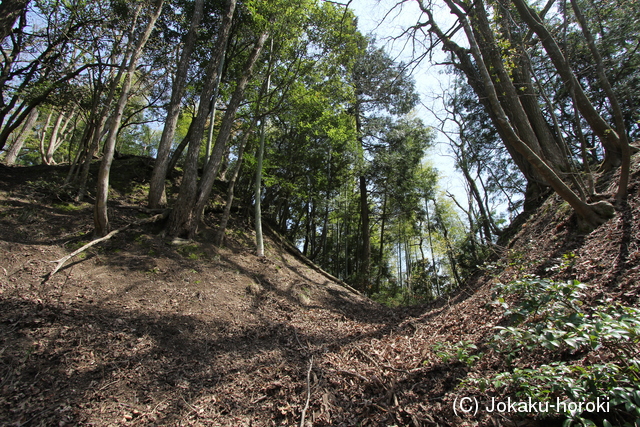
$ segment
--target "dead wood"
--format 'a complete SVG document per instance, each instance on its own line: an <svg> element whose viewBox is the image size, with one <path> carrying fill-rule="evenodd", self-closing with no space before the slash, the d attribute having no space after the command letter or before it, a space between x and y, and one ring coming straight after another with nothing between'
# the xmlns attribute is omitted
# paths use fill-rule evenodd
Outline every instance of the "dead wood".
<svg viewBox="0 0 640 427"><path fill-rule="evenodd" d="M83 252L89 248L99 243L110 239L115 235L122 231L123 231L132 226L138 226L159 221L168 217L170 210L164 210L163 212L148 218L128 224L118 229L112 231L106 235L90 242L73 252L57 260L48 262L56 263L56 266L52 272L47 275L45 281L49 280L64 264L66 261Z"/></svg>
<svg viewBox="0 0 640 427"><path fill-rule="evenodd" d="M310 398L311 394L310 381L310 377L313 365L313 356L311 356L308 369L307 376L306 384L307 390L307 396L305 405L302 411L300 425L300 427L304 427L306 412L308 410L309 406Z"/></svg>

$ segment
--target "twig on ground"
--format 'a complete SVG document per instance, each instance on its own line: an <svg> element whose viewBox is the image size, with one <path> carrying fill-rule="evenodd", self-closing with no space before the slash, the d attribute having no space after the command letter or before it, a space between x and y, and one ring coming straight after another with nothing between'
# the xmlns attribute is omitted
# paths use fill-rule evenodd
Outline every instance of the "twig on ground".
<svg viewBox="0 0 640 427"><path fill-rule="evenodd" d="M408 374L411 372L405 369L396 368L392 366L384 364L379 363L369 355L363 351L363 350L358 347L355 347L355 350L359 352L360 354L373 363L376 367L391 370L397 372Z"/></svg>
<svg viewBox="0 0 640 427"><path fill-rule="evenodd" d="M295 338L301 349L308 349L303 345L302 345L301 341L300 341L296 330L295 327L293 329Z"/></svg>
<svg viewBox="0 0 640 427"><path fill-rule="evenodd" d="M340 373L355 377L362 380L362 381L369 382L369 379L360 374L352 372L346 370L338 369L337 372Z"/></svg>
<svg viewBox="0 0 640 427"><path fill-rule="evenodd" d="M311 394L310 383L310 377L313 365L313 354L310 359L308 372L307 373L307 384L306 382L307 390L307 396L305 406L302 411L300 425L300 427L304 427L306 412L308 410L310 399Z"/></svg>

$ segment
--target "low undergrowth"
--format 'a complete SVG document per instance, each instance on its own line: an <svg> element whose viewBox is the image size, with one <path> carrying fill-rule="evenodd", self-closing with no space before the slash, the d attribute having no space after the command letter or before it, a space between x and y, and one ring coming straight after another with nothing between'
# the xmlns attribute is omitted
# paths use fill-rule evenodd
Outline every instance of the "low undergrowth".
<svg viewBox="0 0 640 427"><path fill-rule="evenodd" d="M588 286L575 280L562 282L534 277L528 277L496 288L494 305L503 309L508 320L505 326L496 326L496 331L487 348L502 361L499 365L508 369L484 375L476 371L477 376L465 378L460 387L494 401L512 400L522 403L513 407L519 414L540 417L564 417L564 425L640 426L640 310L607 300L600 301L596 304L586 304L584 292ZM462 342L447 348L442 345L439 349L444 361L451 359L471 365L484 356L468 343Z"/></svg>

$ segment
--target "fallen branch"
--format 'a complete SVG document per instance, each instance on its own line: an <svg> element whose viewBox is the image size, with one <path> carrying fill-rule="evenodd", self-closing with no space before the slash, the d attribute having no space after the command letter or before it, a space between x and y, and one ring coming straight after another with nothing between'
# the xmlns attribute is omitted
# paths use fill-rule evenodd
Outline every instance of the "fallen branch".
<svg viewBox="0 0 640 427"><path fill-rule="evenodd" d="M305 406L302 411L300 425L300 427L304 427L306 412L308 410L309 406L310 398L311 394L310 385L310 377L313 365L313 356L311 356L309 364L309 368L307 374L307 384L306 382L307 390L307 396Z"/></svg>
<svg viewBox="0 0 640 427"><path fill-rule="evenodd" d="M152 217L141 220L134 223L130 223L123 227L112 231L106 235L90 242L73 252L58 260L48 262L57 263L57 264L53 271L47 275L45 281L52 277L63 266L65 262L82 252L99 243L110 239L115 235L122 231L123 231L132 226L136 226L156 222L161 220L167 218L170 211L166 210L159 214L155 215Z"/></svg>
<svg viewBox="0 0 640 427"><path fill-rule="evenodd" d="M366 382L370 382L370 380L362 375L357 373L351 372L346 370L338 369L336 372L351 376L355 377L361 380Z"/></svg>

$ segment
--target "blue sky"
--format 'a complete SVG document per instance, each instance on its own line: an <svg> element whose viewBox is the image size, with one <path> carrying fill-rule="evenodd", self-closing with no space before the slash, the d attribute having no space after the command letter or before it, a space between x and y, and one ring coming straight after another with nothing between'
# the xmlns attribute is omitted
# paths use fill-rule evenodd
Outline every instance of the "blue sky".
<svg viewBox="0 0 640 427"><path fill-rule="evenodd" d="M395 7L400 0L352 0L350 7L358 17L359 28L363 33L375 35L379 45L383 46L399 61L409 62L412 58L410 50L406 48L405 40L394 39L401 35L405 29L417 22L420 16L420 11L415 1L405 1L401 7ZM425 60L414 69L414 76L423 106L418 109L417 113L424 123L438 129L440 124L436 116L445 117L439 99L449 84L449 76L444 73L443 67L432 65ZM441 187L445 190L451 192L462 205L466 205L466 194L462 182L462 177L455 170L453 160L448 151L447 138L439 132L436 136L436 145L428 154L427 158L440 172L442 176Z"/></svg>

